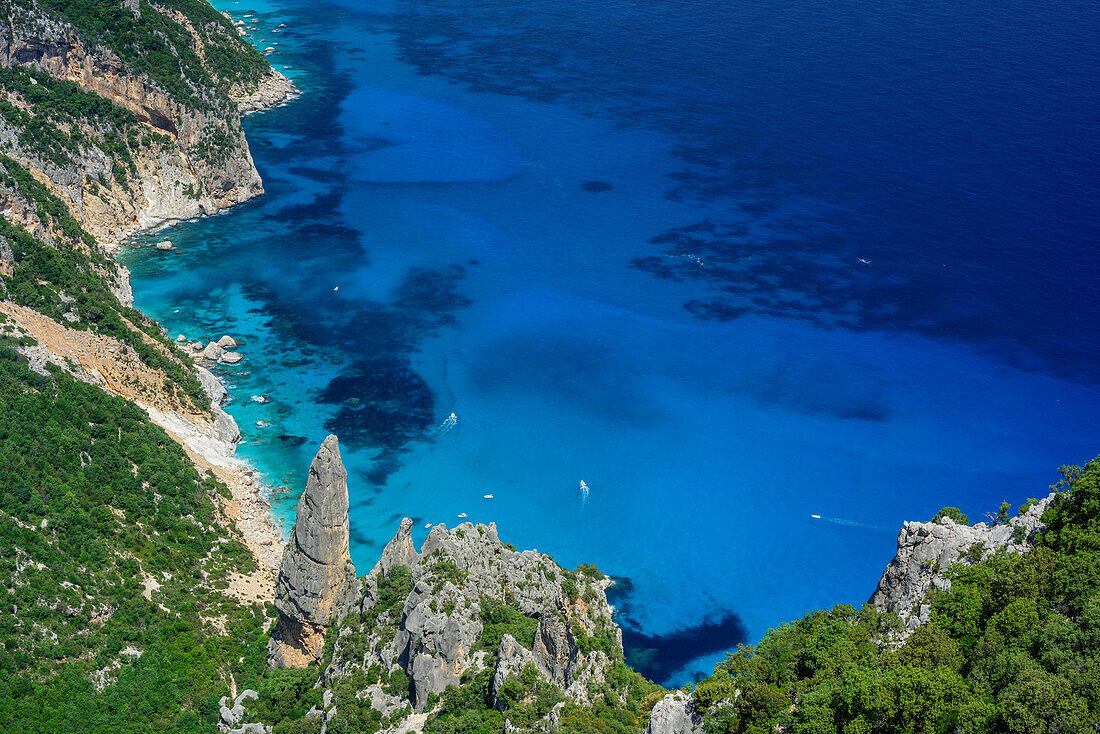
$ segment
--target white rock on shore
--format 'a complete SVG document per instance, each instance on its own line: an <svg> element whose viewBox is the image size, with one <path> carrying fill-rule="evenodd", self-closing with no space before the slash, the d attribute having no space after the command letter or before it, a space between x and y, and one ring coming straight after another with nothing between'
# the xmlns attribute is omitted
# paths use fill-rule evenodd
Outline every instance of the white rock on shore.
<svg viewBox="0 0 1100 734"><path fill-rule="evenodd" d="M234 97L240 112L244 114L260 111L282 104L294 96L300 93L299 89L284 75L273 69L263 79L255 90L249 93ZM269 47L264 53L274 52L274 48Z"/></svg>
<svg viewBox="0 0 1100 734"><path fill-rule="evenodd" d="M202 358L207 361L216 362L224 355L225 351L222 347L215 343L210 343L202 350Z"/></svg>

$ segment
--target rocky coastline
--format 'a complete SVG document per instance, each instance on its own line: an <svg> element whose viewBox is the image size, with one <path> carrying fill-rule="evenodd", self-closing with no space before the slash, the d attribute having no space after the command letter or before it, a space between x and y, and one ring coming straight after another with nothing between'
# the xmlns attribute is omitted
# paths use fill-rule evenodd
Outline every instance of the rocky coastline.
<svg viewBox="0 0 1100 734"><path fill-rule="evenodd" d="M10 153L52 195L56 197L107 254L115 254L127 239L185 220L209 216L263 194L263 188L240 123L240 117L281 105L300 94L293 82L269 66L257 81L234 83L228 91L229 109L185 103L153 82L147 75L135 72L119 56L76 27L35 5L23 13L0 21L0 67L25 70L75 84L133 113L140 124L168 143L136 146L129 175L122 178L115 161L97 146L83 145L64 165L19 145L19 129L0 119L0 140L7 141ZM231 581L230 592L250 601L274 599L274 580L284 544L283 534L271 517L269 493L257 469L234 455L241 432L223 407L230 397L218 378L202 365L195 368L209 402L206 411L197 412L164 386L163 375L145 367L133 349L113 338L61 324L31 309L0 300L0 311L20 332L38 343L20 350L41 370L48 362L139 406L185 450L200 471L208 471L228 487L230 496L222 500L225 526L250 548L261 570ZM6 217L46 240L52 237L48 221L23 196L0 194ZM116 262L101 274L124 307L133 306L127 268ZM217 355L200 354L198 361L207 365L239 359L240 355L211 342ZM224 140L225 150L212 155L209 150L211 139ZM0 238L0 269L7 267L6 242ZM176 20L192 28L189 18L179 14Z"/></svg>

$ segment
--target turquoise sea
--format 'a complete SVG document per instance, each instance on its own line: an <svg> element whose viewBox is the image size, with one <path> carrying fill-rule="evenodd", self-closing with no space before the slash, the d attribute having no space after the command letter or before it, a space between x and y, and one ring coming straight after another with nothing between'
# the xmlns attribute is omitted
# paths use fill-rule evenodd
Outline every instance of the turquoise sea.
<svg viewBox="0 0 1100 734"><path fill-rule="evenodd" d="M1084 1L943 3L618 0L352 0L334 2L219 0L215 5L256 27L252 41L303 90L299 100L247 119L245 128L268 195L221 215L178 225L167 233L178 250L126 249L137 306L176 333L205 340L228 333L242 341L243 363L219 367L245 438L238 452L266 473L278 519L288 527L313 453L328 431L338 433L350 475L353 559L368 570L403 516L415 517L420 538L427 523L496 522L505 541L551 553L566 567L589 561L620 580L615 598L633 662L654 679L679 683L710 669L723 652L813 608L866 601L891 556L900 524L955 504L976 520L1002 502L1043 496L1059 465L1084 462L1100 452L1099 209L1099 15Z"/></svg>

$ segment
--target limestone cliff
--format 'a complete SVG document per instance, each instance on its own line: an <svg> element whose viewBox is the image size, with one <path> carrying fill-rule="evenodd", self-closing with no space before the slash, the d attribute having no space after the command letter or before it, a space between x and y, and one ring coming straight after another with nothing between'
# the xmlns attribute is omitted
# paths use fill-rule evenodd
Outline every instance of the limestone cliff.
<svg viewBox="0 0 1100 734"><path fill-rule="evenodd" d="M349 534L347 472L343 465L336 436L330 435L325 439L311 465L306 488L298 503L296 520L292 536L284 552L276 583L275 605L280 614L270 647L270 661L276 667L299 667L321 659L325 630L334 618L342 615L358 586L349 552Z"/></svg>
<svg viewBox="0 0 1100 734"><path fill-rule="evenodd" d="M896 556L886 568L870 601L881 611L893 612L903 621L905 636L930 619L931 608L928 602L929 592L951 588L946 572L953 563L971 564L999 550L1018 553L1031 549L1035 535L1042 529L1041 517L1055 495L1051 494L1016 517L992 526L982 523L972 526L962 525L945 516L937 522L906 522L898 536Z"/></svg>
<svg viewBox="0 0 1100 734"><path fill-rule="evenodd" d="M948 570L954 564L972 565L996 552L1026 553L1034 546L1036 535L1044 530L1042 516L1056 495L1051 494L1013 518L993 525L982 523L972 526L960 524L947 517L934 522L906 522L898 535L896 556L886 568L870 601L879 611L895 614L903 624L901 635L889 634L879 644L892 645L902 642L915 630L931 618L930 596L936 591L950 589ZM692 696L678 691L665 697L654 706L644 734L697 734L703 731L703 712L699 711Z"/></svg>
<svg viewBox="0 0 1100 734"><path fill-rule="evenodd" d="M239 433L231 418L220 409L225 391L210 374L200 371L201 389L189 359L163 337L155 324L133 311L127 271L108 256L124 236L159 223L211 213L258 195L263 190L240 126L240 112L277 104L297 90L239 37L231 22L204 3L187 4L184 11L161 5L39 2L32 0L9 0L0 11L0 227L0 294L5 312L25 333L38 340L37 358L65 366L76 375L137 403L192 452L223 468L229 465ZM222 394L211 404L211 390ZM174 57L174 65L156 61Z"/></svg>
<svg viewBox="0 0 1100 734"><path fill-rule="evenodd" d="M538 550L519 551L499 539L495 525L464 523L452 529L436 523L418 551L412 540L413 521L405 517L369 574L356 580L349 556L348 489L335 435L327 437L313 462L305 492L299 502L293 535L285 551L277 581L276 604L279 614L269 649L272 666L303 666L319 660L322 702L306 715L321 720L321 732L334 717L365 717L370 712L404 731L419 730L444 691L476 679L484 682L487 705L505 713L521 701L541 700L540 727L551 726L566 705L588 705L598 700L626 700L627 689L641 678L624 678L622 637L605 594L612 581L590 565L570 572ZM253 725L235 715L222 729Z"/></svg>
<svg viewBox="0 0 1100 734"><path fill-rule="evenodd" d="M0 116L0 136L13 157L28 169L68 206L74 216L99 242L112 247L133 232L169 222L213 213L261 194L264 190L240 125L240 112L257 110L280 102L296 91L286 79L265 65L249 77L233 80L220 95L209 89L166 89L167 83L150 77L134 59L122 60L117 49L110 48L95 35L30 2L18 12L0 20L0 67L39 72L53 79L69 81L133 113L138 127L108 131L103 121L75 118L44 120L17 91L9 100L18 109L26 109L35 123L56 126L58 141L67 135L79 140L62 155L25 142L18 119L10 115ZM192 51L201 57L204 51L193 21L179 13L161 9L167 22L197 36ZM223 41L245 47L235 33ZM210 67L200 58L196 68L200 72ZM182 49L171 47L166 52L180 54Z"/></svg>

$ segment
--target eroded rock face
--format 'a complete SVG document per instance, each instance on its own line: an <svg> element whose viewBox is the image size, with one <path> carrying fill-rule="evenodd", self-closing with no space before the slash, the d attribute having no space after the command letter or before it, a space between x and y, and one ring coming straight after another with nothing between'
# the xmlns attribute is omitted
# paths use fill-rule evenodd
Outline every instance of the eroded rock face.
<svg viewBox="0 0 1100 734"><path fill-rule="evenodd" d="M0 275L10 277L14 271L14 257L12 249L7 239L0 235Z"/></svg>
<svg viewBox="0 0 1100 734"><path fill-rule="evenodd" d="M667 695L654 706L648 723L643 734L703 734L703 717L697 710L691 697L680 690Z"/></svg>
<svg viewBox="0 0 1100 734"><path fill-rule="evenodd" d="M371 572L372 577L386 573L396 566L413 567L419 558L411 537L411 530L414 522L409 518L404 518L401 522L397 533L384 549L381 557Z"/></svg>
<svg viewBox="0 0 1100 734"><path fill-rule="evenodd" d="M499 710L504 709L500 694L501 689L509 678L521 676L524 668L529 664L534 664L532 653L515 640L510 634L506 634L502 637L497 653L497 662L490 688L493 707Z"/></svg>
<svg viewBox="0 0 1100 734"><path fill-rule="evenodd" d="M906 522L898 536L896 556L886 568L870 601L878 610L896 613L905 625L904 637L930 619L931 610L927 598L930 591L951 588L945 573L953 563L973 563L1000 549L1018 553L1026 552L1032 547L1035 536L1042 528L1041 516L1053 498L1053 493L1019 516L1011 519L1006 523L992 526L982 523L972 526L960 525L946 517L937 522Z"/></svg>
<svg viewBox="0 0 1100 734"><path fill-rule="evenodd" d="M405 519L370 574L363 580L360 619L374 618L366 627L346 622L323 678L331 682L377 663L386 671L402 670L409 679L409 695L415 710L422 711L429 695L458 684L464 674L491 668L494 673L492 693L531 662L544 679L560 687L572 700L585 701L591 686L600 684L612 660L600 649L585 653L576 635L603 636L616 658L622 658L621 634L613 622L605 591L610 582L605 576L573 573L576 589L570 597L562 588L567 573L546 555L533 550L520 552L500 543L495 525L462 524L453 529L436 524L417 553L411 538L412 520ZM531 619L537 630L533 644L507 633L491 651L482 644L484 606L503 605ZM395 577L407 578L401 599L395 603L392 598ZM388 604L392 611L379 611Z"/></svg>
<svg viewBox="0 0 1100 734"><path fill-rule="evenodd" d="M279 667L299 667L320 660L325 629L333 619L341 617L353 596L357 596L358 585L349 552L349 534L347 473L341 460L337 437L331 434L324 441L311 465L306 489L299 501L294 531L283 556L276 584L275 606L281 614L269 649L271 665Z"/></svg>
<svg viewBox="0 0 1100 734"><path fill-rule="evenodd" d="M139 120L172 139L172 146L142 146L133 152L135 170L130 173L127 186L113 179L111 158L93 146L85 146L73 159L73 164L59 167L18 149L8 151L26 167L41 173L41 179L53 193L62 199L82 226L102 244L112 247L134 231L163 223L211 214L264 193L240 124L238 109L203 110L177 99L87 35L38 6L0 20L0 67L24 66L75 83L133 112ZM294 88L280 73L271 70L251 88L232 89L242 111L254 111L285 100ZM205 141L225 137L230 147L225 156L203 155ZM87 181L109 180L95 195L87 194Z"/></svg>

